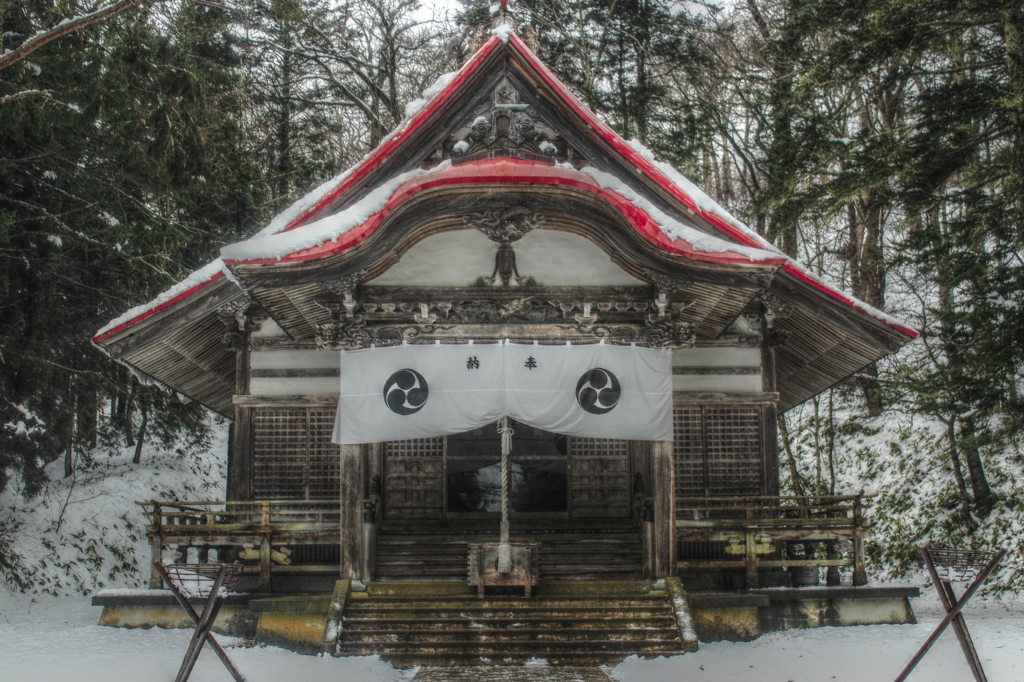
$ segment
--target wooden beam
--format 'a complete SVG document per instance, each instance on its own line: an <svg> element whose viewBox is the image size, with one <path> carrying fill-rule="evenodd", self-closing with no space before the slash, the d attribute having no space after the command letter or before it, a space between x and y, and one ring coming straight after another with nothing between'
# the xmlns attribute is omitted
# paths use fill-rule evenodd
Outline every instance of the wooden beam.
<svg viewBox="0 0 1024 682"><path fill-rule="evenodd" d="M779 393L742 393L732 394L722 393L674 392L673 397L673 405L734 404L757 404L779 401Z"/></svg>
<svg viewBox="0 0 1024 682"><path fill-rule="evenodd" d="M132 325L112 336L97 343L109 352L112 357L119 359L151 344L162 340L180 328L214 312L218 307L240 296L243 292L233 283L224 278L192 296L182 305L172 306Z"/></svg>

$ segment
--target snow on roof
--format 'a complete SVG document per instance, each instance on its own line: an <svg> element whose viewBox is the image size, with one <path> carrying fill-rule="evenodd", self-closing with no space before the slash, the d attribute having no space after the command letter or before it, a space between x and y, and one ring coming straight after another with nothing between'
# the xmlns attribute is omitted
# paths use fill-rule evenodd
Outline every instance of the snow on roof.
<svg viewBox="0 0 1024 682"><path fill-rule="evenodd" d="M691 198L697 209L705 213L710 213L724 220L734 227L742 232L761 248L781 254L781 250L736 218L732 214L702 191L699 187L687 178L670 164L657 160L652 152L638 140L632 138L627 144L660 171L671 181L687 195Z"/></svg>
<svg viewBox="0 0 1024 682"><path fill-rule="evenodd" d="M223 260L219 258L194 272L187 277L159 295L148 303L131 308L120 316L112 320L95 333L93 340L95 342L118 331L129 323L151 315L181 299L186 297L224 276L234 279Z"/></svg>
<svg viewBox="0 0 1024 682"><path fill-rule="evenodd" d="M358 162L344 171L323 183L302 197L272 219L266 227L257 233L253 237L266 237L296 227L301 223L299 219L316 207L327 195L340 186L357 171L361 169L374 154L374 150L369 152ZM387 144L394 138L404 132L412 118L430 103L459 73L451 72L442 75L430 86L421 93L421 97L408 103L405 108L405 117L400 125L382 141L378 148Z"/></svg>
<svg viewBox="0 0 1024 682"><path fill-rule="evenodd" d="M375 214L382 210L399 187L408 181L452 165L449 160L429 170L414 169L391 178L373 190L359 201L339 212L300 226L289 231L266 235L260 233L250 239L225 246L221 249L221 257L233 263L262 259L281 259L302 250L312 248L336 239L353 228L364 223Z"/></svg>
<svg viewBox="0 0 1024 682"><path fill-rule="evenodd" d="M627 142L575 96L529 48L518 35L512 32L509 41L524 57L584 120L617 151L636 165L686 206L690 207L710 223L740 243L780 253L778 249L715 202L669 164L655 160L652 153L637 141ZM902 321L829 285L788 256L783 270L832 298L857 309L914 338L919 334Z"/></svg>
<svg viewBox="0 0 1024 682"><path fill-rule="evenodd" d="M501 158L484 160L453 166L447 161L429 170L416 169L396 176L344 210L290 231L264 237L257 237L221 248L221 256L229 264L242 262L265 263L284 260L295 261L313 259L348 248L372 232L395 207L414 194L429 188L444 185L480 185L498 183L571 186L603 197L625 216L641 234L650 239L649 223L665 238L651 239L663 247L701 260L782 264L784 256L773 251L740 245L686 226L662 212L612 174L590 168L580 171L567 164L555 166L540 162ZM358 236L345 241L339 238L360 227Z"/></svg>
<svg viewBox="0 0 1024 682"><path fill-rule="evenodd" d="M761 262L779 257L783 255L775 249L760 248L738 245L730 241L710 235L683 224L658 209L651 203L633 190L617 176L588 166L578 171L590 177L602 187L611 190L648 215L659 227L664 234L671 239L679 239L685 241L698 251L707 252L728 252L742 254L748 256L752 262Z"/></svg>
<svg viewBox="0 0 1024 682"><path fill-rule="evenodd" d="M795 260L791 258L712 199L680 172L667 163L656 160L652 152L636 139L628 141L629 146L660 171L675 185L692 199L697 209L704 213L709 213L727 222L760 248L773 252L787 259L784 270L829 295L916 338L917 333L906 326L904 322L889 314L834 288Z"/></svg>

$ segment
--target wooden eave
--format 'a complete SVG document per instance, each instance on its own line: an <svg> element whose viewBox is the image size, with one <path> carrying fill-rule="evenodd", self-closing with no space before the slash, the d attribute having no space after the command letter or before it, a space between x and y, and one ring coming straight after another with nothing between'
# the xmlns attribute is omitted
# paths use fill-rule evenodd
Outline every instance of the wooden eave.
<svg viewBox="0 0 1024 682"><path fill-rule="evenodd" d="M185 396L227 417L233 417L232 395L235 389L236 353L224 344L222 338L227 330L217 314L217 308L245 295L232 281L222 278L176 305L170 306L114 334L94 342L111 357L131 367Z"/></svg>

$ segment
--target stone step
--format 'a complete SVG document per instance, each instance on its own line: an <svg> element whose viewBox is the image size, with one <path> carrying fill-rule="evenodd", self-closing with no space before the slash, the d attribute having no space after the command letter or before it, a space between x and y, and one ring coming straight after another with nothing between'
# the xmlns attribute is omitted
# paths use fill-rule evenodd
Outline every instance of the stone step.
<svg viewBox="0 0 1024 682"><path fill-rule="evenodd" d="M566 653L590 655L627 652L623 655L682 653L682 646L678 637L674 640L653 639L625 641L611 639L587 641L572 641L516 642L503 641L485 642L469 639L444 642L438 644L444 651L434 652L420 643L367 642L340 642L339 646L347 655L379 654L383 657L393 654L439 653L476 656L491 656L502 659L508 656L525 655L539 658Z"/></svg>
<svg viewBox="0 0 1024 682"><path fill-rule="evenodd" d="M599 666L578 667L574 666L559 666L535 665L515 666L517 667L477 665L465 667L421 667L414 677L414 682L600 682L609 682L610 678Z"/></svg>
<svg viewBox="0 0 1024 682"><path fill-rule="evenodd" d="M435 601L427 599L402 599L398 597L368 597L360 598L353 596L345 611L345 615L370 611L395 613L412 610L423 610L433 612L452 610L471 612L497 610L536 613L548 610L571 611L576 610L612 613L617 611L652 610L672 611L664 597L607 597L600 600L544 597L540 598L509 597L505 598L488 597L482 600L476 597L457 598L443 597Z"/></svg>
<svg viewBox="0 0 1024 682"><path fill-rule="evenodd" d="M670 611L658 609L623 611L607 610L599 608L555 609L536 610L529 613L514 609L502 610L498 609L476 610L455 609L353 610L346 610L346 618L373 619L386 622L394 618L401 619L427 619L431 618L452 620L485 618L496 619L528 620L532 618L563 619L571 619L581 617L590 617L595 618L603 616L632 621L641 621L651 618L658 618L670 615Z"/></svg>
<svg viewBox="0 0 1024 682"><path fill-rule="evenodd" d="M583 645L608 642L639 642L647 644L658 642L679 642L678 630L665 628L568 628L560 629L461 627L446 631L432 630L395 630L389 629L367 630L344 629L338 636L343 646L360 643L393 644L415 644L425 647L456 645L463 645L467 643L488 644L501 644L508 647L572 643Z"/></svg>
<svg viewBox="0 0 1024 682"><path fill-rule="evenodd" d="M565 667L582 666L597 666L616 663L631 655L644 654L629 647L616 651L588 652L577 652L567 651L539 656L532 653L476 654L457 654L449 652L410 652L385 654L380 657L399 668L407 668L415 666L463 667L522 666L513 670L507 680L554 680L559 678L543 676L539 677L520 678L514 674L519 670L531 670L534 666L545 671L551 666ZM652 656L664 655L661 652L653 652Z"/></svg>
<svg viewBox="0 0 1024 682"><path fill-rule="evenodd" d="M569 627L579 629L599 629L635 627L640 628L676 628L674 615L654 616L650 615L638 620L632 614L628 617L609 617L603 616L575 617L524 616L516 613L514 616L498 617L474 617L470 619L474 626L513 630L519 628L547 629L558 630ZM402 618L387 618L387 626L395 631L410 629L421 630L446 630L459 627L468 621L464 618ZM381 619L352 617L344 620L346 630L372 630L380 628Z"/></svg>
<svg viewBox="0 0 1024 682"><path fill-rule="evenodd" d="M531 597L501 596L477 597L468 586L450 583L442 589L427 583L403 585L385 582L371 583L365 593L353 594L347 602L337 644L338 655L361 655L375 653L397 665L476 665L482 663L511 664L543 659L559 665L609 663L631 655L652 656L684 653L684 646L671 600L665 590L654 590L650 581L545 581L539 588L550 592Z"/></svg>

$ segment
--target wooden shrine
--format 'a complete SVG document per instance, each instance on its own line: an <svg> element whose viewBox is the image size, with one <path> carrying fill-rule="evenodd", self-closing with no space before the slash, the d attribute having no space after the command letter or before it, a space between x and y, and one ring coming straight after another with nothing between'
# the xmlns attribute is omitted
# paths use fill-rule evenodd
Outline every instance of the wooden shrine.
<svg viewBox="0 0 1024 682"><path fill-rule="evenodd" d="M360 164L290 208L256 237L224 248L220 258L161 297L109 324L92 341L112 359L232 420L227 500L145 504L155 559L192 548L246 564L242 589L275 591L342 577L366 581L467 580L467 551L497 536L495 476L500 444L493 428L451 436L340 447L331 443L343 350L399 343L489 343L498 340L631 344L673 349L674 440L665 442L567 437L518 424L514 438L511 530L514 543L536 544L539 580L657 578L702 571L720 584L756 586L787 565L854 566L854 583L863 583L863 498L780 498L776 417L913 339L913 331L815 278L733 218L680 176L619 137L567 91L513 30L498 30L438 92ZM800 542L830 542L830 558L793 557L785 546Z"/></svg>

